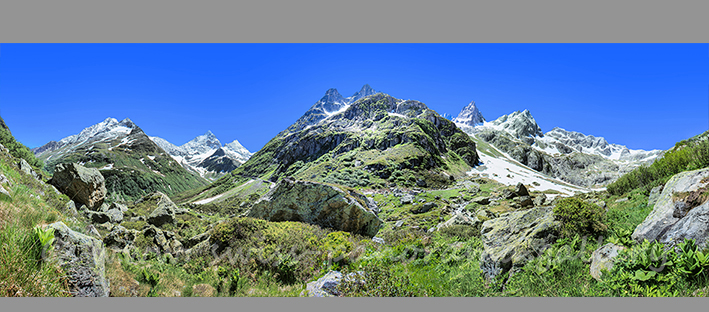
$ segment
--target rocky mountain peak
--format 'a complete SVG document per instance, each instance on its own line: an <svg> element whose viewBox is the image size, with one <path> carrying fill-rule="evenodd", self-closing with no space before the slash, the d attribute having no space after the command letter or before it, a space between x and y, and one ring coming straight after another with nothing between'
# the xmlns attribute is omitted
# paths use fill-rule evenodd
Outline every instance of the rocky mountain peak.
<svg viewBox="0 0 709 312"><path fill-rule="evenodd" d="M478 108L476 106L475 101L471 101L466 107L462 109L458 116L451 120L455 123L460 127L461 125L473 127L477 125L484 124L485 120Z"/></svg>
<svg viewBox="0 0 709 312"><path fill-rule="evenodd" d="M485 125L498 130L504 130L516 138L521 139L526 138L543 137L544 135L541 130L541 129L529 111L525 109L523 112L517 111L508 115L504 115L493 121L485 124Z"/></svg>
<svg viewBox="0 0 709 312"><path fill-rule="evenodd" d="M368 84L365 84L360 90L351 96L347 98L348 105L349 104L351 104L362 98L378 93Z"/></svg>

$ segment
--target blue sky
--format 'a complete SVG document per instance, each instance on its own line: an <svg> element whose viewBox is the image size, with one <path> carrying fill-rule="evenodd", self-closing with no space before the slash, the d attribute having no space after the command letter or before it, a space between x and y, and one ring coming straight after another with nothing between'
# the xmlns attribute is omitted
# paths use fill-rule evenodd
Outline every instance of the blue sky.
<svg viewBox="0 0 709 312"><path fill-rule="evenodd" d="M441 114L455 115L473 99L488 121L517 110L529 109L544 132L556 127L604 137L611 143L623 144L633 149L668 149L677 142L709 129L709 44L6 44L0 45L0 114L20 142L33 147L74 134L109 117L131 119L149 135L162 137L178 146L210 130L225 144L237 139L253 153L295 121L330 88L336 88L346 98L366 84L398 98L419 100Z"/></svg>

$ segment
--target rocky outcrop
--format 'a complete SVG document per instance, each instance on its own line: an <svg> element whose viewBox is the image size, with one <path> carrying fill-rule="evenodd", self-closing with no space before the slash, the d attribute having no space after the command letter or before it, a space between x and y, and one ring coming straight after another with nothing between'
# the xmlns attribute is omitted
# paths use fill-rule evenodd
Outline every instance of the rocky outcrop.
<svg viewBox="0 0 709 312"><path fill-rule="evenodd" d="M648 202L648 206L654 206L657 201L659 198L664 185L659 185L661 186L654 187L651 191L649 195Z"/></svg>
<svg viewBox="0 0 709 312"><path fill-rule="evenodd" d="M480 265L485 278L490 280L497 276L514 268L518 268L524 265L527 261L540 254L545 250L556 240L558 231L558 222L553 219L552 207L537 207L529 210L513 212L504 214L495 219L489 220L483 223L481 231L483 243L483 251L481 255Z"/></svg>
<svg viewBox="0 0 709 312"><path fill-rule="evenodd" d="M95 210L100 207L104 200L106 195L106 189L104 179L98 169L94 168L86 168L78 164L72 163L64 163L55 165L53 177L49 182L60 191L68 196L73 200L77 202L85 205L90 209Z"/></svg>
<svg viewBox="0 0 709 312"><path fill-rule="evenodd" d="M168 196L160 192L156 192L145 196L135 203L138 204L146 201L155 202L155 207L147 217L146 221L150 224L160 227L161 226L175 221L176 214L185 213L184 209L178 207L172 202Z"/></svg>
<svg viewBox="0 0 709 312"><path fill-rule="evenodd" d="M115 226L109 234L107 234L103 241L106 247L117 251L121 251L128 247L132 246L134 243L138 232L134 230L129 230L122 226Z"/></svg>
<svg viewBox="0 0 709 312"><path fill-rule="evenodd" d="M615 258L617 257L619 251L625 249L624 247L609 243L594 251L591 257L590 273L593 278L601 282L602 272L600 271L604 270L611 271L613 267Z"/></svg>
<svg viewBox="0 0 709 312"><path fill-rule="evenodd" d="M106 252L101 241L83 234L74 231L70 229L62 222L56 222L47 227L54 229L55 242L54 240L54 252L60 265L68 277L70 290L73 296L82 297L108 297L110 289L108 280L105 275L105 270Z"/></svg>
<svg viewBox="0 0 709 312"><path fill-rule="evenodd" d="M305 290L301 292L301 296L314 297L336 297L341 295L337 288L344 278L347 281L363 282L361 276L356 273L351 273L343 277L343 274L337 271L331 271L316 281L308 283Z"/></svg>
<svg viewBox="0 0 709 312"><path fill-rule="evenodd" d="M706 194L709 189L709 169L705 169L683 172L675 175L666 183L652 211L642 223L638 225L632 235L633 239L640 242L646 239L650 241L655 240L673 246L687 239L694 239L699 247L704 248L709 241L709 205Z"/></svg>
<svg viewBox="0 0 709 312"><path fill-rule="evenodd" d="M38 175L29 164L25 159L20 159L19 163L18 164L18 168L23 172L34 177L36 179L40 178L39 177Z"/></svg>
<svg viewBox="0 0 709 312"><path fill-rule="evenodd" d="M522 183L518 183L515 187L515 189L514 191L517 196L528 196L530 195L527 188Z"/></svg>
<svg viewBox="0 0 709 312"><path fill-rule="evenodd" d="M251 208L246 214L250 217L265 219L271 221L298 221L344 231L365 235L372 237L378 232L382 222L371 209L346 192L334 186L312 182L298 181L285 178L271 191Z"/></svg>
<svg viewBox="0 0 709 312"><path fill-rule="evenodd" d="M449 227L454 225L477 226L483 223L475 216L471 216L465 212L455 213L451 218L444 222L440 224L436 227L438 230Z"/></svg>
<svg viewBox="0 0 709 312"><path fill-rule="evenodd" d="M163 254L169 253L173 256L182 256L184 253L184 248L181 242L177 238L174 232L162 230L154 226L149 226L143 230L143 234L146 238L151 239L154 244L152 247L154 247L152 251L156 253Z"/></svg>

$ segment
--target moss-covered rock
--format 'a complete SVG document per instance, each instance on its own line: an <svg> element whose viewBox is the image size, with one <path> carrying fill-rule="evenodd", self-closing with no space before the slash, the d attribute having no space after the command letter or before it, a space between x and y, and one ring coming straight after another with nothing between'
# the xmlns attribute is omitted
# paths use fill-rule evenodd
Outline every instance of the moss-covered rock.
<svg viewBox="0 0 709 312"><path fill-rule="evenodd" d="M372 237L378 232L382 222L367 205L345 191L334 186L312 182L298 181L287 179L283 179L273 190L253 206L246 214L247 216L272 221L298 221L338 230L345 231Z"/></svg>
<svg viewBox="0 0 709 312"><path fill-rule="evenodd" d="M539 207L528 210L506 213L497 218L483 222L481 231L484 249L481 255L480 266L484 276L489 280L493 279L498 275L506 272L512 269L521 267L528 261L548 248L557 239L559 223L554 220L552 208L548 207Z"/></svg>
<svg viewBox="0 0 709 312"><path fill-rule="evenodd" d="M72 163L63 163L55 165L53 177L49 182L60 191L68 196L73 200L79 203L86 205L89 209L96 210L103 202L106 196L106 188L104 179L99 170L92 168L87 168L78 164Z"/></svg>

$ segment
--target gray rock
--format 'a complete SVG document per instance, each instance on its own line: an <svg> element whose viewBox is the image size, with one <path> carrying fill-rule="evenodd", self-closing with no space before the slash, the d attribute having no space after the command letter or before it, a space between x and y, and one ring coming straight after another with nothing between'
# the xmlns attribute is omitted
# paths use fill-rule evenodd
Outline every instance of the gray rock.
<svg viewBox="0 0 709 312"><path fill-rule="evenodd" d="M316 297L332 297L341 296L337 288L343 279L343 275L337 271L331 271L316 281L308 283L305 290L301 292L301 296ZM349 273L344 279L347 280L363 283L361 272L356 273Z"/></svg>
<svg viewBox="0 0 709 312"><path fill-rule="evenodd" d="M191 248L196 245L204 241L208 240L211 236L208 231L194 236L184 241L183 244L184 248Z"/></svg>
<svg viewBox="0 0 709 312"><path fill-rule="evenodd" d="M490 199L487 197L480 196L472 199L473 202L483 205L487 205L490 203Z"/></svg>
<svg viewBox="0 0 709 312"><path fill-rule="evenodd" d="M72 163L70 164L57 164L52 178L49 183L54 186L60 191L76 202L86 205L89 209L94 210L98 209L104 201L106 194L105 180L97 168L86 168L77 164Z"/></svg>
<svg viewBox="0 0 709 312"><path fill-rule="evenodd" d="M124 204L120 203L117 203L115 202L110 205L109 210L112 209L117 209L124 213L128 211L128 206Z"/></svg>
<svg viewBox="0 0 709 312"><path fill-rule="evenodd" d="M402 204L411 204L413 202L414 198L413 196L409 194L406 194L401 197L400 202Z"/></svg>
<svg viewBox="0 0 709 312"><path fill-rule="evenodd" d="M662 190L663 190L664 185L660 185L652 189L649 195L648 204L648 206L652 206L655 205L655 204L659 198Z"/></svg>
<svg viewBox="0 0 709 312"><path fill-rule="evenodd" d="M610 272L613 267L615 258L617 257L619 251L625 249L625 247L612 244L613 243L609 243L594 251L591 257L590 273L593 278L601 282L601 277L602 275L601 270L606 270Z"/></svg>
<svg viewBox="0 0 709 312"><path fill-rule="evenodd" d="M471 216L464 212L460 212L462 213L457 213L453 215L450 219L445 222L438 225L437 228L438 230L455 225L459 225L474 226L481 224L481 221L476 218L478 217Z"/></svg>
<svg viewBox="0 0 709 312"><path fill-rule="evenodd" d="M515 193L507 189L504 189L502 195L503 198L506 199L511 199L515 197L516 195Z"/></svg>
<svg viewBox="0 0 709 312"><path fill-rule="evenodd" d="M534 206L534 204L532 199L530 196L524 195L526 196L521 196L516 199L516 200L520 207L522 207L522 208Z"/></svg>
<svg viewBox="0 0 709 312"><path fill-rule="evenodd" d="M88 235L93 236L93 237L98 239L101 240L101 236L100 234L94 225L90 224L88 225L87 226L86 231Z"/></svg>
<svg viewBox="0 0 709 312"><path fill-rule="evenodd" d="M87 218L94 224L99 224L103 223L110 222L110 217L105 213L103 212L89 211L87 213Z"/></svg>
<svg viewBox="0 0 709 312"><path fill-rule="evenodd" d="M397 228L403 226L404 222L403 220L400 220L395 223L394 228Z"/></svg>
<svg viewBox="0 0 709 312"><path fill-rule="evenodd" d="M40 178L39 177L38 175L29 164L26 160L22 159L21 158L17 165L20 170L25 173L29 175L30 175L36 179Z"/></svg>
<svg viewBox="0 0 709 312"><path fill-rule="evenodd" d="M106 203L105 202L101 204L101 205L96 211L102 212L106 212L108 211L110 206Z"/></svg>
<svg viewBox="0 0 709 312"><path fill-rule="evenodd" d="M111 232L103 239L105 246L111 249L118 251L124 250L125 248L133 245L135 241L138 232L134 230L129 230L122 226L115 226Z"/></svg>
<svg viewBox="0 0 709 312"><path fill-rule="evenodd" d="M701 195L709 189L709 169L708 168L684 172L675 175L665 185L652 211L642 223L638 225L632 235L633 239L640 242L646 239L651 242L655 240L668 245L673 246L686 239L695 239L697 244L701 248L706 247L709 240L709 202L700 202Z"/></svg>
<svg viewBox="0 0 709 312"><path fill-rule="evenodd" d="M10 194L5 188L0 185L0 198L8 200L11 199L11 195Z"/></svg>
<svg viewBox="0 0 709 312"><path fill-rule="evenodd" d="M495 215L491 212L485 209L481 209L476 212L476 215L479 220L487 220L495 218Z"/></svg>
<svg viewBox="0 0 709 312"><path fill-rule="evenodd" d="M530 195L527 188L521 182L516 185L514 192L517 196L528 196Z"/></svg>
<svg viewBox="0 0 709 312"><path fill-rule="evenodd" d="M364 235L371 237L378 232L382 222L366 204L364 206L352 195L336 187L320 183L283 179L278 185L259 201L247 212L247 216L264 219L271 221L298 221L343 231Z"/></svg>
<svg viewBox="0 0 709 312"><path fill-rule="evenodd" d="M547 199L546 195L542 193L542 194L537 195L533 200L534 206L543 206L545 203Z"/></svg>
<svg viewBox="0 0 709 312"><path fill-rule="evenodd" d="M557 238L559 224L554 219L551 207L538 207L527 210L506 213L497 218L486 221L482 224L481 230L483 245L480 264L483 275L486 279L491 280L496 276L512 269L520 268L528 261L548 248Z"/></svg>
<svg viewBox="0 0 709 312"><path fill-rule="evenodd" d="M619 199L618 199L614 202L619 203L628 201L628 198L621 198Z"/></svg>
<svg viewBox="0 0 709 312"><path fill-rule="evenodd" d="M434 208L438 206L437 204L432 202L427 202L429 203L425 203L419 207L413 209L412 212L416 214L424 213L429 211Z"/></svg>
<svg viewBox="0 0 709 312"><path fill-rule="evenodd" d="M9 180L4 174L0 173L0 184L6 184L10 182Z"/></svg>
<svg viewBox="0 0 709 312"><path fill-rule="evenodd" d="M383 244L385 243L384 239L383 239L379 237L373 237L371 241L379 244Z"/></svg>
<svg viewBox="0 0 709 312"><path fill-rule="evenodd" d="M71 201L68 201L66 205L64 207L63 211L68 214L72 216L76 216L78 215L78 211L77 211L75 202Z"/></svg>
<svg viewBox="0 0 709 312"><path fill-rule="evenodd" d="M158 250L157 251L162 254L169 253L175 256L181 256L184 252L184 248L182 244L176 239L176 235L170 231L165 231L158 228L152 225L151 225L143 230L143 235L147 238L151 238Z"/></svg>
<svg viewBox="0 0 709 312"><path fill-rule="evenodd" d="M417 186L422 187L427 187L427 183L423 180L419 179L416 182Z"/></svg>
<svg viewBox="0 0 709 312"><path fill-rule="evenodd" d="M159 227L165 224L174 223L178 207L171 201L169 197L164 194L160 192L155 192L143 198L144 199L148 198L153 201L156 201L157 206L149 215L146 220L149 223Z"/></svg>
<svg viewBox="0 0 709 312"><path fill-rule="evenodd" d="M117 208L112 208L114 209L109 209L106 213L106 214L109 218L109 222L114 223L119 223L123 221L124 215L122 211L121 210Z"/></svg>
<svg viewBox="0 0 709 312"><path fill-rule="evenodd" d="M72 295L78 297L108 297L110 289L109 281L106 277L105 270L106 252L101 241L69 229L64 223L60 221L49 225L48 227L53 228L55 237L54 246L54 253L60 265L67 274L68 278L68 282Z"/></svg>

